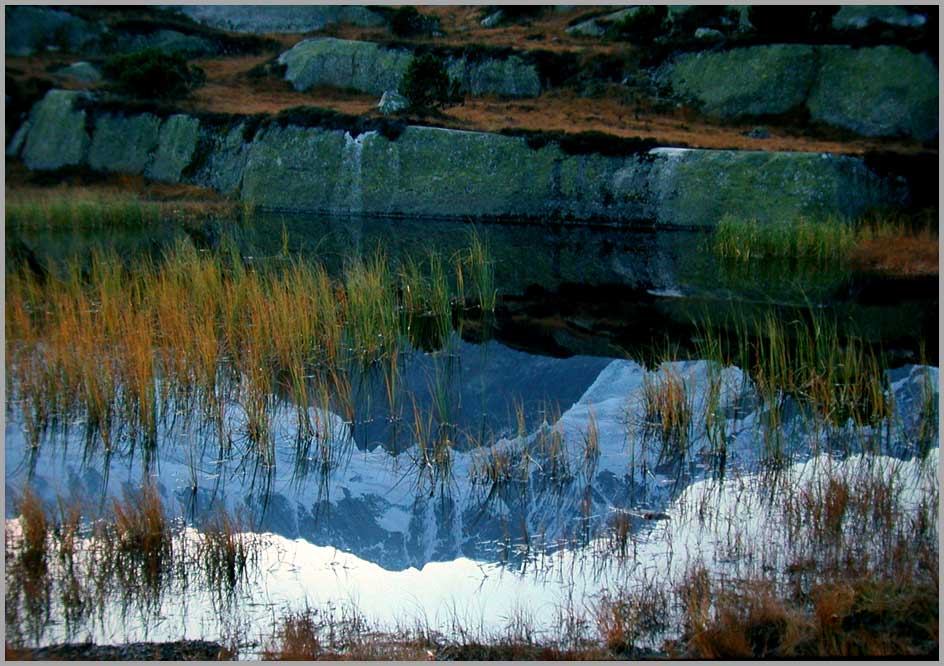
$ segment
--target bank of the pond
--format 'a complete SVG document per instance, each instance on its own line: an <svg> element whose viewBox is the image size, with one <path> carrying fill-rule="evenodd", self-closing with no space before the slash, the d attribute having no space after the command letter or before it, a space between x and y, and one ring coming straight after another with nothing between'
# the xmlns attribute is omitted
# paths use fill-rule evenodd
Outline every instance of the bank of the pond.
<svg viewBox="0 0 944 666"><path fill-rule="evenodd" d="M7 157L19 157L29 169L50 171L70 167L86 167L103 172L138 174L160 181L203 185L269 209L396 217L444 217L485 220L524 219L694 227L713 226L726 214L759 219L763 223L785 223L800 217L855 217L874 207L904 207L911 199L905 179L879 172L862 158L827 154L686 149L602 136L520 136L463 131L351 117L315 109L291 110L275 116L190 115L167 109L116 104L80 92L52 90L39 102L7 148Z"/></svg>

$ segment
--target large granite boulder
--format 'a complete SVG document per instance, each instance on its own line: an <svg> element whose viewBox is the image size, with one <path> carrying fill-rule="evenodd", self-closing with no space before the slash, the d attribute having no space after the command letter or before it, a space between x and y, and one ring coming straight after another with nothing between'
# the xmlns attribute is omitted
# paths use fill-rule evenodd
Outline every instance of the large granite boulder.
<svg viewBox="0 0 944 666"><path fill-rule="evenodd" d="M304 33L319 30L330 24L347 23L364 27L384 26L385 20L381 15L364 6L335 5L191 5L174 8L196 21L212 27L238 32L255 33Z"/></svg>
<svg viewBox="0 0 944 666"><path fill-rule="evenodd" d="M926 24L926 17L920 14L910 12L905 7L893 5L843 5L832 18L832 28L838 30L849 30L862 29L876 24L895 27L918 28Z"/></svg>
<svg viewBox="0 0 944 666"><path fill-rule="evenodd" d="M782 152L714 150L654 149L656 159L648 183L658 222L686 226L712 225L728 214L769 224L787 224L801 217L819 219L831 216L851 218L860 215L872 207L904 202L905 193L869 170L861 159L849 156Z"/></svg>
<svg viewBox="0 0 944 666"><path fill-rule="evenodd" d="M682 55L673 62L664 75L675 92L694 101L708 114L726 118L747 115L758 115L783 113L803 105L816 76L816 61L812 46L784 44L735 49L724 52L701 52Z"/></svg>
<svg viewBox="0 0 944 666"><path fill-rule="evenodd" d="M939 78L937 68L927 55L912 53L901 47L891 46L857 49L841 46L819 48L819 73L807 103L813 119L869 136L890 136L901 135L927 140L938 135Z"/></svg>
<svg viewBox="0 0 944 666"><path fill-rule="evenodd" d="M87 158L89 146L91 140L86 130L86 111L76 108L76 101L86 97L86 93L75 91L51 90L32 110L28 122L29 128L22 150L22 159L28 168L38 170L53 170L66 166L83 164Z"/></svg>
<svg viewBox="0 0 944 666"><path fill-rule="evenodd" d="M134 34L130 33L120 33L115 35L115 50L123 52L132 52L147 49L156 49L171 52L179 51L188 57L195 57L218 54L219 48L212 41L196 35L186 34L176 30L156 30L149 33Z"/></svg>
<svg viewBox="0 0 944 666"><path fill-rule="evenodd" d="M601 37L605 34L609 27L636 13L640 7L630 7L618 11L585 20L570 27L565 30L566 33L573 36L588 37Z"/></svg>
<svg viewBox="0 0 944 666"><path fill-rule="evenodd" d="M397 88L412 59L412 53L406 50L383 48L375 43L331 38L316 38L302 41L279 57L279 63L286 66L285 78L298 90L302 91L321 85L354 89L380 96L384 91Z"/></svg>
<svg viewBox="0 0 944 666"><path fill-rule="evenodd" d="M465 58L450 59L447 67L450 77L459 81L462 88L466 93L475 96L490 94L497 94L512 97L538 97L541 92L541 82L536 68L519 57L514 55L503 59L495 59L469 60Z"/></svg>
<svg viewBox="0 0 944 666"><path fill-rule="evenodd" d="M938 135L938 69L927 55L912 53L901 47L889 46L856 49L844 46L775 45L733 49L728 51L691 53L679 56L659 71L657 78L672 89L676 96L693 104L709 115L725 118L772 115L807 107L813 119L868 136L905 136L926 140Z"/></svg>
<svg viewBox="0 0 944 666"><path fill-rule="evenodd" d="M140 173L163 180L198 184L251 201L262 208L381 216L454 217L499 220L508 218L584 222L596 220L619 224L641 222L684 227L712 226L727 214L755 218L762 223L787 224L800 217L857 216L871 207L903 205L908 197L906 182L875 174L859 157L805 153L726 151L608 146L603 155L596 146L558 140L414 126L403 127L333 116L325 127L317 117L262 119L257 117L172 115L164 118L131 110L97 109L90 100L76 106L83 93L52 90L34 109L16 146L29 169L54 169L68 165L86 165L101 171Z"/></svg>
<svg viewBox="0 0 944 666"><path fill-rule="evenodd" d="M158 144L150 162L147 166L145 172L146 176L155 180L170 182L179 182L184 169L190 164L199 139L199 121L195 118L182 114L175 114L164 120L160 129Z"/></svg>
<svg viewBox="0 0 944 666"><path fill-rule="evenodd" d="M24 56L50 49L61 50L69 52L80 52L97 43L102 33L101 28L73 15L69 12L47 7L23 5L25 6L5 6L5 53L9 56Z"/></svg>
<svg viewBox="0 0 944 666"><path fill-rule="evenodd" d="M386 48L375 43L331 38L313 38L299 43L279 57L279 63L286 66L285 77L296 90L305 90L321 85L352 89L378 95L388 90L397 89L413 57L412 52L404 49ZM447 59L446 64L450 77L459 81L464 91L471 95L497 94L512 97L534 97L541 93L541 83L536 67L519 56L513 55L507 58L459 57Z"/></svg>
<svg viewBox="0 0 944 666"><path fill-rule="evenodd" d="M100 72L96 67L89 63L84 61L78 61L56 71L56 74L70 78L76 81L87 83L93 83L101 80L102 76Z"/></svg>
<svg viewBox="0 0 944 666"><path fill-rule="evenodd" d="M128 117L115 114L103 114L96 119L93 135L88 157L88 165L97 171L137 174L144 173L152 153L158 147L161 119L151 113L145 113Z"/></svg>

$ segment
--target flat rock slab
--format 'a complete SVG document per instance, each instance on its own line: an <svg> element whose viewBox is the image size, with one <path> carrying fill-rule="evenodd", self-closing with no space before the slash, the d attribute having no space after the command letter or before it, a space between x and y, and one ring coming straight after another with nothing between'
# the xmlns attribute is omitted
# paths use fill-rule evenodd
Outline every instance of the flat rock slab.
<svg viewBox="0 0 944 666"><path fill-rule="evenodd" d="M70 165L85 165L102 172L141 173L157 179L203 185L270 209L388 217L411 216L426 218L529 219L622 224L641 223L688 227L713 226L727 214L751 218L767 224L790 224L799 218L856 217L875 207L897 207L908 203L908 180L874 172L861 157L813 153L653 148L649 145L580 146L563 141L420 126L397 126L355 118L334 117L326 126L317 117L275 118L148 113L97 106L87 94L53 90L33 108L26 131L7 147L14 157L18 152L29 169L51 170Z"/></svg>

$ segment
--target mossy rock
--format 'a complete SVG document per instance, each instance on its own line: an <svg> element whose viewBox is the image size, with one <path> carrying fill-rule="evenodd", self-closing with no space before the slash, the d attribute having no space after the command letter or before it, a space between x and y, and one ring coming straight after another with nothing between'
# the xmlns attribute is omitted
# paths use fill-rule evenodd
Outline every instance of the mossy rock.
<svg viewBox="0 0 944 666"><path fill-rule="evenodd" d="M36 170L53 170L66 166L81 165L86 160L91 140L86 130L86 111L75 108L77 100L88 98L86 93L76 91L52 90L32 109L30 117L30 128L22 152L22 159L28 168Z"/></svg>
<svg viewBox="0 0 944 666"><path fill-rule="evenodd" d="M814 50L811 46L779 44L736 49L719 53L703 52L682 55L669 65L665 74L673 90L681 96L692 100L707 114L727 118L749 115L781 114L802 106L815 79L817 69Z"/></svg>
<svg viewBox="0 0 944 666"><path fill-rule="evenodd" d="M199 136L199 119L183 114L176 114L166 119L161 126L158 145L151 161L144 174L153 179L168 182L179 182L183 171L190 162L196 149Z"/></svg>
<svg viewBox="0 0 944 666"><path fill-rule="evenodd" d="M31 6L7 6L5 10L5 53L9 56L26 56L51 48L76 53L96 45L102 33L101 28L73 15L69 12L47 7Z"/></svg>
<svg viewBox="0 0 944 666"><path fill-rule="evenodd" d="M939 79L937 67L926 54L916 54L896 45L861 49L842 46L819 47L820 70L807 104L813 119L869 136L910 136L924 141L938 136Z"/></svg>
<svg viewBox="0 0 944 666"><path fill-rule="evenodd" d="M303 40L279 57L278 62L286 67L285 78L299 92L323 85L380 95L389 90L397 90L415 54L407 47L385 47L375 43L326 37ZM490 57L471 52L447 58L448 75L459 82L462 90L471 95L495 94L512 97L533 97L540 94L542 87L537 66L519 56L511 54Z"/></svg>
<svg viewBox="0 0 944 666"><path fill-rule="evenodd" d="M330 38L317 38L302 41L279 57L279 63L286 66L285 77L296 90L302 91L321 85L353 89L378 95L397 88L412 58L412 54L404 50L383 48L374 43Z"/></svg>
<svg viewBox="0 0 944 666"><path fill-rule="evenodd" d="M118 115L106 114L97 118L89 153L88 162L90 167L98 171L137 174L144 173L152 153L158 147L161 119L151 114L144 114L128 117Z"/></svg>
<svg viewBox="0 0 944 666"><path fill-rule="evenodd" d="M872 173L858 157L805 153L711 150L658 149L653 151L658 157L651 172L649 186L659 223L683 226L714 226L724 215L733 215L767 224L788 224L801 217L822 219L829 216L853 218L878 205L904 205L908 192Z"/></svg>

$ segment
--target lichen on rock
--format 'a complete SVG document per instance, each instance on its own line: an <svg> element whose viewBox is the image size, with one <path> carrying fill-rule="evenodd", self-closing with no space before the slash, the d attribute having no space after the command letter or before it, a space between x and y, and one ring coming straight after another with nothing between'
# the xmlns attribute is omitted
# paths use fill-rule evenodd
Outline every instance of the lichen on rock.
<svg viewBox="0 0 944 666"><path fill-rule="evenodd" d="M869 136L909 136L924 140L931 139L938 135L939 76L937 68L926 54L915 54L899 46L881 46L859 50L844 46L819 47L819 73L807 103L813 119Z"/></svg>

